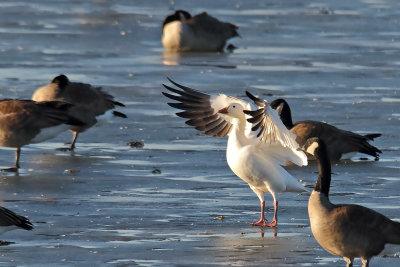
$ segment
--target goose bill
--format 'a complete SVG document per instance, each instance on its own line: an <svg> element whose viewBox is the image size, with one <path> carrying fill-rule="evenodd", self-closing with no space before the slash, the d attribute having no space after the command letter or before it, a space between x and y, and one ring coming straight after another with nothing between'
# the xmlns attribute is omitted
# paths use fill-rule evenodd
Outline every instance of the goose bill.
<svg viewBox="0 0 400 267"><path fill-rule="evenodd" d="M229 113L228 112L228 110L229 106L228 106L226 107L225 107L219 110L218 113L225 114Z"/></svg>

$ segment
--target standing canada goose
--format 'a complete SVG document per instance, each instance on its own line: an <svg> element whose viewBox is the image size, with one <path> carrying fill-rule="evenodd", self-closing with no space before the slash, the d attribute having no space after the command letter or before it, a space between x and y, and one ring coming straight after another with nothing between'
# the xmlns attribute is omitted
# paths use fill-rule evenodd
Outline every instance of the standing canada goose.
<svg viewBox="0 0 400 267"><path fill-rule="evenodd" d="M316 157L319 171L319 176L308 203L308 211L313 235L320 245L331 254L343 257L348 266L352 266L354 258L360 257L364 265L362 266L368 266L371 258L379 254L384 248L386 243L396 244L400 244L400 223L391 220L381 214L363 206L348 204L342 204L336 205L331 203L329 199L329 193L331 178L331 166L329 156L326 145L321 139L315 138L311 138L306 142L305 147L306 151Z"/></svg>
<svg viewBox="0 0 400 267"><path fill-rule="evenodd" d="M181 10L177 10L174 14L167 16L163 23L163 28L162 43L165 48L170 51L197 51L222 52L227 40L233 37L240 36L237 32L238 27L235 25L230 23L222 22L204 12L193 17L186 11Z"/></svg>
<svg viewBox="0 0 400 267"><path fill-rule="evenodd" d="M178 101L178 103L168 103L170 106L184 111L175 114L181 117L190 119L185 123L192 126L198 130L215 137L229 136L226 153L227 161L230 168L238 177L245 181L259 198L261 207L261 215L260 220L250 225L265 227L275 227L277 223L278 202L277 197L278 193L287 192L301 192L308 191L291 175L282 167L288 159L299 166L307 165L307 157L302 151L298 151L298 145L294 139L294 135L288 131L280 120L276 111L267 106L255 112L263 114L262 127L267 130L257 136L251 129L251 124L246 120L247 116L243 109L251 109L251 105L245 101L223 94L211 95L183 86L169 79L169 81L181 90L163 84L164 87L175 94L163 92L166 97ZM264 196L265 192L270 192L274 200L274 216L271 222L267 224L264 214L265 203Z"/></svg>
<svg viewBox="0 0 400 267"><path fill-rule="evenodd" d="M12 211L3 207L0 206L0 234L2 234L8 231L20 228L26 230L30 230L34 229L32 224L26 217L18 215Z"/></svg>
<svg viewBox="0 0 400 267"><path fill-rule="evenodd" d="M74 108L70 110L72 115L85 123L81 126L73 126L69 128L73 133L73 138L69 148L61 148L58 150L70 151L74 150L76 141L79 133L83 132L97 123L100 115L105 115L108 111L112 111L112 115L118 117L127 118L126 114L113 110L116 106L120 106L124 107L125 105L119 102L114 101L114 97L106 92L102 91L101 87L93 87L89 84L72 82L64 75L59 75L53 79L51 83L36 90L31 99L38 102L47 101L54 101L54 100L67 102L73 104Z"/></svg>
<svg viewBox="0 0 400 267"><path fill-rule="evenodd" d="M2 170L16 172L20 167L19 162L21 147L28 144L38 143L54 137L60 133L67 130L72 125L79 126L84 123L67 114L73 105L71 104L58 101L50 101L39 103L29 100L19 100L5 99L0 101L0 146L17 148L16 153L16 159L14 167Z"/></svg>
<svg viewBox="0 0 400 267"><path fill-rule="evenodd" d="M369 142L382 135L378 133L374 134L360 135L352 132L339 129L334 126L323 122L309 120L292 123L292 117L290 108L287 102L283 99L277 99L271 102L271 107L277 110L283 122L288 129L297 136L296 140L302 147L308 139L313 137L317 137L324 141L327 147L329 158L334 161L342 159L347 159L349 158L358 152L373 156L377 160L379 159L379 155L382 151L368 143Z"/></svg>

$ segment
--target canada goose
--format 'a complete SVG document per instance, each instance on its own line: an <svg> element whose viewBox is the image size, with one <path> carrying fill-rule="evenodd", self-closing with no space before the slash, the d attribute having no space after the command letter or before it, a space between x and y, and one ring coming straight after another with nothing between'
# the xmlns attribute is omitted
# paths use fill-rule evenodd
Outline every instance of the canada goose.
<svg viewBox="0 0 400 267"><path fill-rule="evenodd" d="M113 96L101 90L101 87L93 87L89 84L73 82L70 82L66 75L59 75L53 79L51 83L36 90L31 99L38 102L47 101L51 101L55 100L62 101L74 104L74 108L70 110L72 115L85 123L81 126L73 126L69 128L73 133L73 138L69 148L62 148L58 150L74 150L76 141L79 133L83 132L97 123L99 116L104 114L109 111L112 110L112 115L119 117L126 118L127 116L120 112L113 110L116 106L120 106L124 107L125 105L119 102L115 101Z"/></svg>
<svg viewBox="0 0 400 267"><path fill-rule="evenodd" d="M4 99L0 101L0 146L17 148L16 153L16 159L14 167L2 170L16 172L20 166L19 162L21 147L28 144L38 143L54 137L60 133L68 129L72 125L82 125L82 122L67 114L73 105L58 101L50 101L39 103L29 100L20 100Z"/></svg>
<svg viewBox="0 0 400 267"><path fill-rule="evenodd" d="M292 122L292 117L290 108L287 102L283 99L277 99L271 102L271 107L277 110L283 122L288 129L297 136L296 140L302 147L308 139L313 137L317 137L324 141L326 144L330 160L335 161L348 158L359 152L373 156L377 160L379 159L379 155L382 151L367 142L375 139L374 138L381 136L379 133L375 134L360 135L352 132L339 129L329 124L317 121L308 120L304 121Z"/></svg>
<svg viewBox="0 0 400 267"><path fill-rule="evenodd" d="M348 204L342 204L336 205L331 203L329 199L329 193L331 178L331 166L326 145L321 139L315 138L311 138L306 143L304 147L307 152L315 156L317 161L319 173L317 182L309 200L308 209L312 232L315 238L322 247L333 255L342 256L347 263L347 266L351 266L355 257L361 257L364 266L368 266L371 258L379 254L384 248L386 243L400 244L400 223L391 220L379 213L363 206Z"/></svg>
<svg viewBox="0 0 400 267"><path fill-rule="evenodd" d="M170 51L218 51L222 51L228 39L239 35L236 30L239 28L235 25L230 23L222 22L204 12L193 17L186 11L181 10L177 10L174 14L167 16L163 23L163 28L162 43L165 48Z"/></svg>
<svg viewBox="0 0 400 267"><path fill-rule="evenodd" d="M280 120L276 111L267 106L260 111L266 118L263 122L268 129L273 128L275 133L265 131L259 138L251 129L251 123L247 122L244 109L251 109L251 105L245 101L223 94L211 95L183 86L169 79L169 81L181 90L163 84L164 87L175 94L163 92L166 97L178 101L178 103L168 103L170 106L184 111L175 114L181 117L190 119L185 122L206 134L216 137L229 136L226 153L227 161L230 168L238 177L245 181L259 198L261 207L261 216L259 221L251 224L255 226L270 227L276 226L278 220L277 215L278 207L277 194L283 192L300 192L307 191L300 183L281 166L288 160L300 166L307 164L307 159L304 153L298 150L298 145L294 139L294 135L288 131ZM264 197L264 192L270 192L274 200L274 218L268 225L264 216L265 201Z"/></svg>
<svg viewBox="0 0 400 267"><path fill-rule="evenodd" d="M31 222L25 217L18 215L12 211L3 207L0 206L0 234L2 234L8 231L13 230L19 228L27 230L32 230L33 226Z"/></svg>

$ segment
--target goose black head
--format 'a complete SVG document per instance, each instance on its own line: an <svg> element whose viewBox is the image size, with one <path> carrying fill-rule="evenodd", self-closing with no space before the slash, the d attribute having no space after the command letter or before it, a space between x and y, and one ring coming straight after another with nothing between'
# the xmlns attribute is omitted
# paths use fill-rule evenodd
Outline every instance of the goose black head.
<svg viewBox="0 0 400 267"><path fill-rule="evenodd" d="M270 105L271 107L277 111L282 121L287 128L290 129L293 127L292 117L291 114L291 110L287 102L283 99L277 99L273 101L272 101Z"/></svg>
<svg viewBox="0 0 400 267"><path fill-rule="evenodd" d="M176 10L175 13L166 17L163 23L163 27L167 24L174 21L181 21L190 19L192 17L189 12L188 12L184 10Z"/></svg>
<svg viewBox="0 0 400 267"><path fill-rule="evenodd" d="M58 84L58 86L62 89L66 87L69 83L69 81L68 77L63 74L60 75L55 77L52 81L52 83L54 83Z"/></svg>

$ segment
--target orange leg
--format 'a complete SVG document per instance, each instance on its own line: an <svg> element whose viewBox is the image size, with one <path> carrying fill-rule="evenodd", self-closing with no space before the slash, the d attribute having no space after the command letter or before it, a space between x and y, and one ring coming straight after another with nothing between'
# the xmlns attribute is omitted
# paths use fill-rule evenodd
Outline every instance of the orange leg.
<svg viewBox="0 0 400 267"><path fill-rule="evenodd" d="M260 220L254 223L250 223L250 225L254 226L269 227L276 227L278 221L277 216L278 206L278 202L276 201L274 201L274 216L272 222L268 224L266 223L267 219L266 221L264 214L265 202L266 201L261 202L261 215Z"/></svg>

